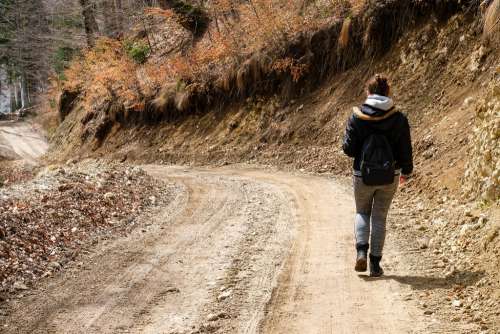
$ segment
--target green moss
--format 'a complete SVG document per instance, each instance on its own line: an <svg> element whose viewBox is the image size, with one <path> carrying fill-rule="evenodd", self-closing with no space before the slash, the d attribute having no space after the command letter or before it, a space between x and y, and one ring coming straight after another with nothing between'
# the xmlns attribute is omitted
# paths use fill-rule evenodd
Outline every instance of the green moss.
<svg viewBox="0 0 500 334"><path fill-rule="evenodd" d="M181 79L178 79L176 83L176 91L179 92L184 91L186 87L186 83Z"/></svg>
<svg viewBox="0 0 500 334"><path fill-rule="evenodd" d="M53 110L55 110L57 107L57 103L55 99L53 98L52 97L49 101L50 108Z"/></svg>

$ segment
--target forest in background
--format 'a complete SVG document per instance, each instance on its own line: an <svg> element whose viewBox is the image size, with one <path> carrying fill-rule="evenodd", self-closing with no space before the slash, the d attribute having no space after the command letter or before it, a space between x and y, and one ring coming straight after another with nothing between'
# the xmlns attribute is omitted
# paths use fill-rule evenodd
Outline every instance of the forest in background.
<svg viewBox="0 0 500 334"><path fill-rule="evenodd" d="M158 1L105 0L0 0L0 113L13 112L22 109L28 109L37 103L37 97L46 92L56 83L65 80L64 72L71 60L80 55L85 47L93 47L97 38L105 36L112 38L117 38L132 25L139 21L146 7L157 7L161 5Z"/></svg>
<svg viewBox="0 0 500 334"><path fill-rule="evenodd" d="M226 70L230 66L266 44L272 45L282 42L306 27L314 28L332 19L352 15L365 2L342 0L278 0L274 1L254 0L247 1L233 0L200 0L196 1L166 0L137 1L127 0L0 0L0 113L29 109L38 104L37 97L44 95L51 108L55 108L57 93L45 96L54 87L60 88L64 85L74 89L102 92L108 96L118 96L132 104L140 104L143 96L156 94L163 83L170 82L178 86L209 72L214 73L217 69ZM281 70L289 70L297 78L307 69L291 59L283 59L272 65ZM95 99L102 99L103 93L96 93Z"/></svg>

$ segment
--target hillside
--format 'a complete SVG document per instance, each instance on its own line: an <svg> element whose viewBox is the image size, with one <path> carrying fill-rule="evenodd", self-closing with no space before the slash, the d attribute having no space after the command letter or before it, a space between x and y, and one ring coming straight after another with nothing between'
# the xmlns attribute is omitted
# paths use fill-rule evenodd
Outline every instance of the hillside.
<svg viewBox="0 0 500 334"><path fill-rule="evenodd" d="M387 73L392 83L391 93L398 108L408 116L412 130L415 166L414 176L399 192L389 218L389 235L392 259L388 261L389 270L404 272L408 275L388 275L387 279L409 289L401 298L419 309L412 319L419 319L428 327L415 329L423 333L497 333L500 329L500 158L500 8L500 1L415 1L385 0L332 2L330 8L320 0L297 19L293 10L284 7L280 21L270 21L264 2L245 3L219 21L211 21L207 29L215 35L193 35L169 10L155 9L147 12L150 28L148 38L135 26L130 34L138 46L151 37L155 50L139 63L129 58L122 40L103 38L68 69L67 80L61 87L57 110L60 123L52 136L46 162L55 164L91 158L128 164L154 164L153 173L170 180L187 182L191 191L199 190L202 198L214 190L197 184L200 179L216 189L214 167L222 167L222 179L232 184L225 197L239 189L238 198L247 198L252 191L244 181L224 178L237 176L266 183L265 189L252 184L267 204L277 183L285 197L286 189L293 189L301 211L314 216L310 201L301 192L309 179L277 177L246 170L249 166L329 178L350 188L351 162L341 150L346 120L365 97L364 83L375 73ZM287 314L285 298L291 289L274 268L262 280L267 295L238 295L234 309L240 310L248 297L257 308L266 297L270 300L260 312L258 325L247 313L231 314L231 305L202 311L216 314L219 327L197 327L192 331L229 333L247 320L256 328L278 334L277 324L287 323L277 314ZM227 246L238 256L229 260L234 273L226 277L219 294L231 284L247 293L256 283L250 278L235 279L256 257ZM315 190L334 196L344 197L321 186L319 180L309 176ZM160 166L181 165L194 174L190 179L177 169L164 171ZM277 216L278 228L284 228L279 210L269 204L268 218ZM286 248L292 236L281 234L276 243ZM287 255L267 245L278 263ZM306 251L293 249L293 263L303 263L296 259L297 253L313 260ZM320 214L329 213L325 199L314 194L321 205ZM257 235L257 241L248 241L252 247L265 247L266 241ZM304 277L284 265L291 281ZM218 238L211 241L223 256L227 255ZM241 232L231 225L228 235L235 238ZM274 278L288 288L274 290ZM305 228L318 243L325 240ZM239 30L224 32L224 24ZM276 206L285 207L280 196ZM182 223L191 222L188 213ZM265 229L264 234L278 233Z"/></svg>
<svg viewBox="0 0 500 334"><path fill-rule="evenodd" d="M386 5L354 18L347 29L341 29L345 24L335 22L321 29L303 33L290 43L288 53L296 55L308 70L296 83L288 71L277 77L275 71L264 73L258 60L244 61L236 74L238 78L245 77L245 71L258 71L242 83L228 81L230 90L223 99L208 94L216 93L217 87L206 86L201 92L195 89L203 83L194 82L174 93L174 104L155 108L158 99L171 99L163 90L139 103L145 106L144 111L122 104L123 100L106 98L88 107L87 93L79 95L66 90L61 105L63 115L69 114L53 138L53 157L62 159L76 155L82 157L104 155L119 159L205 163L210 162L225 163L247 161L285 165L316 171L322 170L349 173L347 162L339 150L344 124L353 106L361 102L364 92L363 83L375 72L389 73L394 84L394 95L400 109L408 114L415 130L415 145L418 150L416 159L426 159L420 154L433 145L441 145L447 158L440 154L439 161L449 161L464 154L467 145L461 145L462 151L447 149L445 142L461 133L459 118L465 118L473 125L475 108L480 98L494 88L497 77L497 48L482 45L482 24L470 4L458 9L452 5L440 10L429 5L412 8L403 20L388 21L388 29L392 29L394 41L390 46L380 45L380 55L355 55L365 50L358 44L363 35L355 31L356 24L363 25L369 15L380 15L380 21L391 10L398 11L398 1L389 1ZM343 30L348 30L347 45L344 49L338 43ZM438 166L427 152L430 161L422 166L431 170ZM463 165L451 167L457 177L463 175ZM203 103L203 98L220 102L213 106ZM331 45L328 53L316 42ZM179 101L188 108L179 110ZM318 69L324 73L318 82ZM243 88L254 93L240 92ZM232 69L226 76L235 75ZM465 135L461 143L468 141ZM260 82L270 85L265 88Z"/></svg>
<svg viewBox="0 0 500 334"><path fill-rule="evenodd" d="M366 15L375 15L374 20L387 20L387 12L400 10L398 1L390 1L352 19L345 46L340 45L344 23L333 23L323 28L306 33L290 44L290 53L309 66L311 71L285 91L287 79L262 72L252 80L273 80L281 83L267 93L258 90L259 81L248 81L255 94L230 96L221 106L191 107L172 117L130 117L116 116L116 123L110 122L102 139L96 134L104 125L97 120L86 123L88 111L79 107L78 101L53 138L53 158L97 156L120 160L202 165L224 165L243 162L346 176L350 174L350 163L340 150L345 122L353 106L361 103L364 92L363 83L374 73L388 73L393 83L393 94L399 108L410 117L415 149L416 175L399 199L400 203L412 202L409 210L402 210L393 220L408 220L407 226L401 227L403 240L430 240L431 246L415 244L410 247L425 248L422 252L438 258L443 256L451 263L458 261L475 272L483 270L488 273L486 280L498 294L499 289L498 262L490 263L490 259L498 259L498 201L499 197L498 156L499 51L494 44L484 42L482 24L471 4L459 6L451 4L444 8L410 6L410 10L402 20L387 21L385 31L378 32L381 37L392 31L394 40L389 46L374 38L369 46L381 52L361 57L354 55L362 47L357 44L356 24L366 24ZM454 264L436 265L432 263L419 264L445 275L458 269ZM486 182L477 170L482 168L484 154L489 154L491 179ZM483 143L481 131L492 126L487 122L493 123L492 141ZM318 60L325 62L326 74L316 81ZM493 310L487 317L491 326L499 316ZM247 66L254 66L251 60L242 64L238 73ZM114 101L109 101L109 115L115 107ZM162 112L175 114L175 106ZM464 292L463 298L469 298L473 292ZM458 247L449 243L457 237ZM492 239L482 244L483 236ZM448 223L445 227L439 225L443 220ZM97 130L94 140L90 134ZM441 237L431 238L436 232ZM350 65L349 57L354 57Z"/></svg>

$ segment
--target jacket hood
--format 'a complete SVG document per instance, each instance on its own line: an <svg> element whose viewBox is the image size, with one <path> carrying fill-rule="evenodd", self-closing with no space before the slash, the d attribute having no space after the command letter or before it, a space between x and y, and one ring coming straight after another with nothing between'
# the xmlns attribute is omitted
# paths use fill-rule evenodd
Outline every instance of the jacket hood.
<svg viewBox="0 0 500 334"><path fill-rule="evenodd" d="M365 106L372 107L367 109L373 109L383 111L387 111L393 108L394 107L394 103L392 99L388 97L380 95L374 94L370 94L372 95L369 95L364 103Z"/></svg>
<svg viewBox="0 0 500 334"><path fill-rule="evenodd" d="M368 96L368 97L360 109L362 114L367 117L359 117L363 119L375 121L379 120L383 118L394 110L394 104L393 100L388 97L373 94Z"/></svg>
<svg viewBox="0 0 500 334"><path fill-rule="evenodd" d="M373 94L368 96L364 103L360 108L356 107L353 108L353 112L356 117L362 120L370 122L370 126L377 129L381 130L385 130L391 127L394 119L393 115L396 113L393 100L388 97L380 95Z"/></svg>
<svg viewBox="0 0 500 334"><path fill-rule="evenodd" d="M399 117L395 117L398 113L392 102L386 104L386 106L391 105L391 108L387 110L378 109L368 105L364 104L360 107L353 107L353 113L355 117L367 122L371 128L383 131L390 129L394 123Z"/></svg>

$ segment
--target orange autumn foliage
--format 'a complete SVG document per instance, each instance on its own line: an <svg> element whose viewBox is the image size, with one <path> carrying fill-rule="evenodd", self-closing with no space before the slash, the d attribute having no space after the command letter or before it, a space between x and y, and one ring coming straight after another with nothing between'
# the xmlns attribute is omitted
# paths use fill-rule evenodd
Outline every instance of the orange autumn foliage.
<svg viewBox="0 0 500 334"><path fill-rule="evenodd" d="M155 96L162 87L181 82L187 83L204 82L212 78L221 76L236 64L240 64L254 53L262 49L273 48L284 44L299 32L318 28L334 19L358 13L365 0L319 0L305 7L305 0L254 0L242 2L231 0L211 0L206 7L211 19L209 30L202 38L193 42L187 50L138 64L129 58L121 42L105 38L99 39L95 48L86 51L80 59L75 60L65 74L67 78L65 85L68 89L77 89L85 93L84 98L90 106L109 97L119 98L126 106L142 105L145 99ZM289 72L295 82L309 70L292 58L280 59L272 59L272 69L278 72ZM172 11L155 8L148 8L144 15L156 15L171 20L178 19Z"/></svg>
<svg viewBox="0 0 500 334"><path fill-rule="evenodd" d="M71 90L75 90L84 91L90 103L113 96L117 96L132 104L139 99L140 92L136 72L138 65L134 62L126 55L121 43L118 41L107 38L100 38L97 42L95 47L85 52L80 59L75 60L72 65L66 70L65 75L67 79L65 87Z"/></svg>

